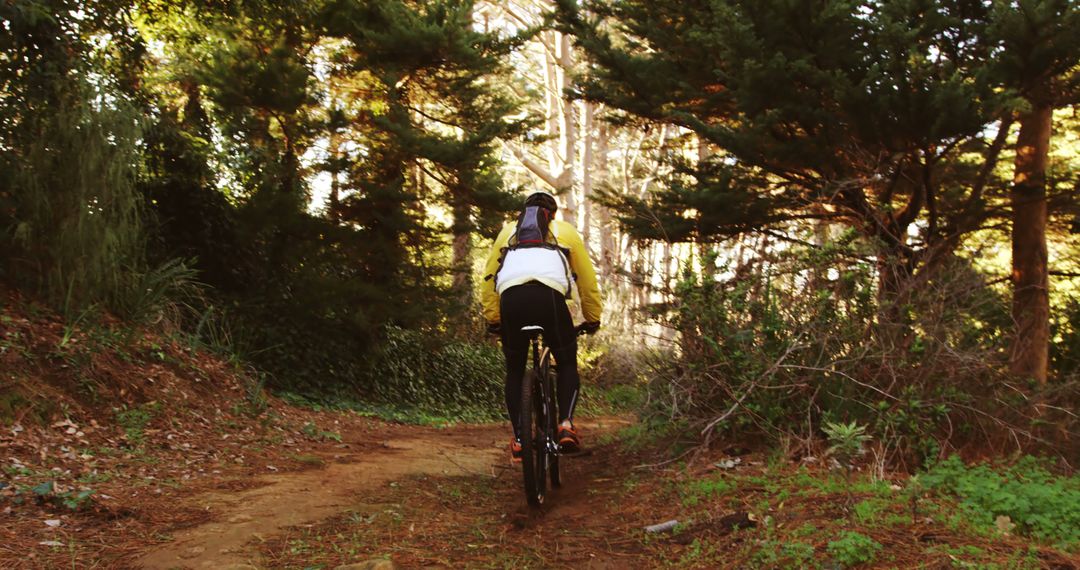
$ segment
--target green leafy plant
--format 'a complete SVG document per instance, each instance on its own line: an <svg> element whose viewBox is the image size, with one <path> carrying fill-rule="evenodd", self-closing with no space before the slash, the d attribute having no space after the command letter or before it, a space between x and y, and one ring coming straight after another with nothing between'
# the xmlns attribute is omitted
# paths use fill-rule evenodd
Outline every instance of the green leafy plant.
<svg viewBox="0 0 1080 570"><path fill-rule="evenodd" d="M92 504L92 497L96 492L90 489L58 491L55 481L49 480L34 486L20 488L17 492L17 496L28 494L32 496L40 503L48 503L74 511L81 510Z"/></svg>
<svg viewBox="0 0 1080 570"><path fill-rule="evenodd" d="M834 458L844 467L850 469L853 460L865 453L864 444L873 438L866 433L866 427L854 422L842 423L826 422L822 428L828 439L830 446L826 452Z"/></svg>
<svg viewBox="0 0 1080 570"><path fill-rule="evenodd" d="M757 565L769 568L809 568L816 567L813 560L815 552L813 545L797 541L785 541L770 539L762 542L751 557L751 561Z"/></svg>
<svg viewBox="0 0 1080 570"><path fill-rule="evenodd" d="M920 488L958 498L964 520L988 530L1000 528L999 519L1015 526L1017 531L1043 541L1056 543L1068 549L1080 545L1080 476L1053 476L1038 459L1027 457L1011 466L996 468L985 464L966 466L958 456L951 456L919 476Z"/></svg>
<svg viewBox="0 0 1080 570"><path fill-rule="evenodd" d="M414 408L429 414L452 418L467 418L475 420L502 418L504 402L503 379L505 372L501 351L493 345L461 341L441 341L422 331L388 328L383 345L377 351L369 370L375 401L401 408Z"/></svg>
<svg viewBox="0 0 1080 570"><path fill-rule="evenodd" d="M118 424L124 429L126 439L134 446L139 446L143 443L145 435L145 428L160 410L162 405L158 402L150 402L130 409L125 405L114 410Z"/></svg>
<svg viewBox="0 0 1080 570"><path fill-rule="evenodd" d="M851 567L867 563L873 562L878 554L882 549L882 545L871 538L857 532L849 531L842 531L837 539L828 543L826 549L838 564L844 567Z"/></svg>
<svg viewBox="0 0 1080 570"><path fill-rule="evenodd" d="M309 438L317 440L332 440L340 443L342 440L342 436L338 433L320 429L317 425L312 422L308 422L303 426L302 431Z"/></svg>

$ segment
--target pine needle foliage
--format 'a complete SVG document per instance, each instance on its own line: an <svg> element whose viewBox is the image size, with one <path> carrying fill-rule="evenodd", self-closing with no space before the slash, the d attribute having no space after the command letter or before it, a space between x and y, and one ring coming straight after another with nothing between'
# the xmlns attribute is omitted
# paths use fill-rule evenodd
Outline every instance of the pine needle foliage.
<svg viewBox="0 0 1080 570"><path fill-rule="evenodd" d="M23 2L5 7L4 21L14 34L4 39L4 65L0 75L6 94L0 101L0 132L3 136L0 183L0 241L5 251L1 267L10 280L37 293L71 318L96 305L121 312L144 303L131 301L144 295L144 210L135 182L139 162L141 115L108 77L96 73L81 35L97 21L77 22L72 18L69 3Z"/></svg>

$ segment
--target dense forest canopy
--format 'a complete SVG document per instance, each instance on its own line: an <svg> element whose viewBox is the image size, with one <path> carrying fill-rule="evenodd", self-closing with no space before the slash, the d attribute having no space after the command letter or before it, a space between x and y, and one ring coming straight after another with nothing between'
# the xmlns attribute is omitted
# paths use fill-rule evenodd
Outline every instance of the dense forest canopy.
<svg viewBox="0 0 1080 570"><path fill-rule="evenodd" d="M1080 375L1080 258L1076 105L1080 92L1080 9L1067 0L854 2L474 1L120 1L14 0L0 4L0 273L8 284L43 298L73 322L100 310L140 324L167 325L256 367L278 390L424 403L468 402L466 384L479 386L485 402L498 402L496 353L477 319L478 264L499 226L513 218L527 190L559 192L562 218L581 229L599 269L608 306L597 369L620 370L618 355L658 351L646 378L659 417L709 436L717 429L751 425L773 435L829 419L856 418L895 440L899 452L925 454L973 433L940 435L955 415L990 429L1020 429L1032 441L1049 442L1052 430L1076 435L1068 413ZM449 354L463 365L447 368L431 354Z"/></svg>

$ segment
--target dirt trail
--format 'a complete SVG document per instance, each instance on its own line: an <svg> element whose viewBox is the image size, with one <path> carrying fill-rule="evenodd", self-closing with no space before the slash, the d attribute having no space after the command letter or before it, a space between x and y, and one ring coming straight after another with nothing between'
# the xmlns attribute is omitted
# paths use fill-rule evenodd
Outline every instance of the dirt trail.
<svg viewBox="0 0 1080 570"><path fill-rule="evenodd" d="M263 540L289 526L313 523L353 506L357 492L372 489L398 478L421 474L442 475L460 475L472 473L490 473L494 465L505 460L506 428L499 424L446 429L422 428L403 428L401 437L388 440L375 449L339 458L322 469L260 477L258 487L238 492L216 492L194 497L193 503L214 513L213 522L175 532L173 541L144 555L136 565L149 569L186 568L229 568L247 564L259 567L258 554L246 545L251 542Z"/></svg>

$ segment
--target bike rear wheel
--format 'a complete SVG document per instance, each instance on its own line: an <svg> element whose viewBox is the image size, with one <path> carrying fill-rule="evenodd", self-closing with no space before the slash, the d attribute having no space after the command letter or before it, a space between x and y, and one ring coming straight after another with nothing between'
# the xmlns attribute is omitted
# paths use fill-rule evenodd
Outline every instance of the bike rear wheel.
<svg viewBox="0 0 1080 570"><path fill-rule="evenodd" d="M549 465L545 434L545 423L547 419L543 411L544 404L541 392L541 379L535 370L530 370L522 380L521 428L522 462L525 492L529 504L535 507L542 505L546 496L546 488Z"/></svg>

